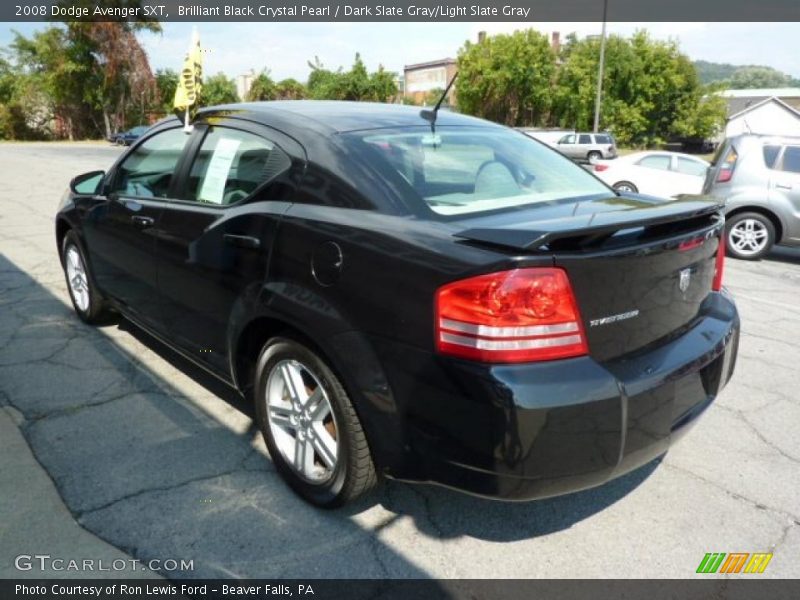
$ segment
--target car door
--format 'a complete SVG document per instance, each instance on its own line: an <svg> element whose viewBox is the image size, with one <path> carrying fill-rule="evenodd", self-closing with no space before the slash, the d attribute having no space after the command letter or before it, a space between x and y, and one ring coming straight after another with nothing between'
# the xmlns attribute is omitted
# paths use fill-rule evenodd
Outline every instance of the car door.
<svg viewBox="0 0 800 600"><path fill-rule="evenodd" d="M100 289L122 306L124 310L144 324L157 328L161 325L157 288L156 249L160 217L166 201L174 194L175 174L189 138L181 127L156 132L136 146L113 168L107 179L102 195L97 197L83 220L84 232L96 282Z"/></svg>
<svg viewBox="0 0 800 600"><path fill-rule="evenodd" d="M200 135L182 172L179 198L166 203L161 217L158 253L158 271L159 289L163 302L163 315L172 341L224 376L230 373L228 362L228 329L233 311L246 312L246 303L257 298L267 274L269 251L281 217L288 208L305 161L303 149L291 138L270 129L237 123L215 121L214 125L195 125Z"/></svg>
<svg viewBox="0 0 800 600"><path fill-rule="evenodd" d="M576 144L577 136L573 134L569 134L562 137L559 141L557 147L563 154L571 158L577 157L578 153Z"/></svg>
<svg viewBox="0 0 800 600"><path fill-rule="evenodd" d="M666 198L672 195L671 191L672 187L671 177L671 156L663 154L650 154L638 160L633 167L634 177L634 182L640 193L648 194Z"/></svg>
<svg viewBox="0 0 800 600"><path fill-rule="evenodd" d="M800 145L787 145L776 161L775 166L770 172L770 180L769 201L782 216L787 230L784 232L785 238L790 238L794 244L800 241Z"/></svg>

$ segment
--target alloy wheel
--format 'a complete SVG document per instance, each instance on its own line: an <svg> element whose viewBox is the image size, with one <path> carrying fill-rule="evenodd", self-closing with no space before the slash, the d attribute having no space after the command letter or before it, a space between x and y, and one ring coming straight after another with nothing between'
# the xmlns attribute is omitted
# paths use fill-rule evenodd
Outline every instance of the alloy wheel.
<svg viewBox="0 0 800 600"><path fill-rule="evenodd" d="M67 278L72 295L77 306L80 311L87 312L89 308L90 299L88 279L85 266L78 250L74 245L70 245L67 250L66 255L66 264Z"/></svg>
<svg viewBox="0 0 800 600"><path fill-rule="evenodd" d="M728 238L729 245L737 252L745 256L754 255L764 250L769 238L769 234L765 225L757 219L749 218L736 223L730 230Z"/></svg>
<svg viewBox="0 0 800 600"><path fill-rule="evenodd" d="M274 365L267 378L266 391L267 417L271 433L277 447L284 459L300 478L314 484L321 484L330 480L336 469L338 457L338 428L328 395L317 377L307 367L297 360L283 360Z"/></svg>

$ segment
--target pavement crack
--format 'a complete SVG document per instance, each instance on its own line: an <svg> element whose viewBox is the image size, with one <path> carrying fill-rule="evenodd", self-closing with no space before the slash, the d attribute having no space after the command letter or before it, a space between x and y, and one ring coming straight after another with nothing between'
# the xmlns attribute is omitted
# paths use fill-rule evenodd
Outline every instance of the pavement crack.
<svg viewBox="0 0 800 600"><path fill-rule="evenodd" d="M726 406L720 404L719 408L732 413L740 419L757 437L764 444L788 460L795 463L800 464L800 458L794 456L788 453L764 436L758 429L747 417L743 411Z"/></svg>
<svg viewBox="0 0 800 600"><path fill-rule="evenodd" d="M198 482L211 480L230 475L243 471L238 467L216 474L200 476L177 482L171 485L146 488L129 493L101 505L78 511L73 512L75 517L79 522L87 515L104 510L124 501L139 497L146 494L152 493L173 491L187 485Z"/></svg>
<svg viewBox="0 0 800 600"><path fill-rule="evenodd" d="M800 517L787 512L781 509L766 505L761 502L757 501L731 490L720 484L695 473L683 467L677 466L671 463L664 462L662 466L667 469L683 473L706 484L718 489L733 499L743 501L755 508L759 510L764 510L793 520L798 521Z"/></svg>

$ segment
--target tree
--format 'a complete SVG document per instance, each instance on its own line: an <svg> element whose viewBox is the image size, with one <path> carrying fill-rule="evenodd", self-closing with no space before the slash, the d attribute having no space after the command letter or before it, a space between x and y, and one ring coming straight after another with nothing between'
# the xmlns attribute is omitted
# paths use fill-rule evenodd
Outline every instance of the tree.
<svg viewBox="0 0 800 600"><path fill-rule="evenodd" d="M373 72L370 76L369 84L370 88L370 100L381 102L388 102L398 95L397 78L396 73L386 71L381 63L377 71Z"/></svg>
<svg viewBox="0 0 800 600"><path fill-rule="evenodd" d="M173 104L179 76L177 72L171 69L159 69L155 75L155 82L158 94L158 110L168 115L173 113Z"/></svg>
<svg viewBox="0 0 800 600"><path fill-rule="evenodd" d="M737 89L770 88L785 87L791 85L793 79L788 75L770 67L750 66L737 68L730 80L730 89Z"/></svg>
<svg viewBox="0 0 800 600"><path fill-rule="evenodd" d="M556 58L546 36L531 29L526 31L517 31L509 35L490 36L478 43L467 42L458 52L458 77L456 81L457 103L461 111L509 125L522 125L540 123L549 114L552 96L552 85L556 68Z"/></svg>
<svg viewBox="0 0 800 600"><path fill-rule="evenodd" d="M160 32L162 27L156 21L137 21L83 22L71 21L66 23L68 39L73 47L85 49L92 58L92 71L99 76L99 86L88 92L90 102L101 112L106 138L113 132L123 129L131 122L144 120L146 107L156 99L157 88L146 53L136 38L136 33L141 31ZM118 0L112 4L129 7L139 7L141 12L141 2L137 0Z"/></svg>
<svg viewBox="0 0 800 600"><path fill-rule="evenodd" d="M277 97L277 92L275 83L269 76L269 72L265 69L254 79L246 98L249 101L262 101L275 100Z"/></svg>
<svg viewBox="0 0 800 600"><path fill-rule="evenodd" d="M701 85L695 67L673 41L654 41L642 30L628 38L612 35L607 41L600 126L613 132L621 143L642 146L658 145L669 139L711 135L724 121L724 107L718 100L707 99L710 90ZM554 92L555 97L550 123L586 131L592 127L599 56L599 39L579 40L571 35L565 46Z"/></svg>
<svg viewBox="0 0 800 600"><path fill-rule="evenodd" d="M275 87L276 91L276 99L285 100L297 100L307 98L307 92L306 88L303 84L292 78L288 78L277 83Z"/></svg>
<svg viewBox="0 0 800 600"><path fill-rule="evenodd" d="M208 106L235 103L239 100L235 82L221 72L204 80L200 101L201 105Z"/></svg>
<svg viewBox="0 0 800 600"><path fill-rule="evenodd" d="M370 101L385 102L397 95L396 74L386 71L382 65L370 75L360 55L357 52L353 65L349 71L344 71L340 68L336 71L332 71L324 67L317 56L314 62L308 63L312 70L307 85L308 94L311 98L356 101Z"/></svg>

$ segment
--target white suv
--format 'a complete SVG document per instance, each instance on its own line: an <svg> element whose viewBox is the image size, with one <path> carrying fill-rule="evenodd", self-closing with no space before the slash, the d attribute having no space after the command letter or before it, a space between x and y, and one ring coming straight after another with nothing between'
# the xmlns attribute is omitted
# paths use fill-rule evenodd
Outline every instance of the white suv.
<svg viewBox="0 0 800 600"><path fill-rule="evenodd" d="M617 157L617 149L615 140L609 133L576 133L563 136L555 147L563 154L573 159L586 160L590 162L600 159L611 159Z"/></svg>

